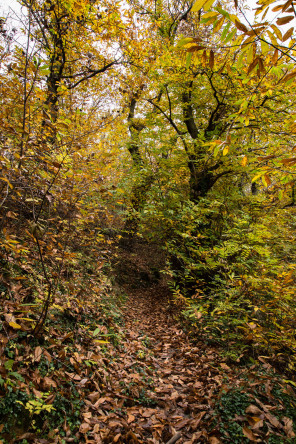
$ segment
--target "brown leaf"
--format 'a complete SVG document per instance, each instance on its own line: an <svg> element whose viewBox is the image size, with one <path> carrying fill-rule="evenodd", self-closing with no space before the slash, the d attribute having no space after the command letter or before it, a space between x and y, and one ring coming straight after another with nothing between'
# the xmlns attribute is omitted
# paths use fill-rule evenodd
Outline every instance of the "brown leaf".
<svg viewBox="0 0 296 444"><path fill-rule="evenodd" d="M279 28L273 24L272 23L271 27L273 30L278 39L282 40L282 34Z"/></svg>
<svg viewBox="0 0 296 444"><path fill-rule="evenodd" d="M296 159L295 157L293 158L283 159L282 162L284 165L294 165L296 163Z"/></svg>
<svg viewBox="0 0 296 444"><path fill-rule="evenodd" d="M96 402L100 397L101 396L100 392L96 391L97 392L93 392L88 395L87 398L91 400L92 403Z"/></svg>
<svg viewBox="0 0 296 444"><path fill-rule="evenodd" d="M14 322L15 322L15 317L10 313L6 313L5 315L4 313L5 320L7 323Z"/></svg>
<svg viewBox="0 0 296 444"><path fill-rule="evenodd" d="M271 425L272 425L277 428L282 428L282 425L278 419L274 416L269 413L266 413L265 416L267 418Z"/></svg>
<svg viewBox="0 0 296 444"><path fill-rule="evenodd" d="M91 428L90 424L86 422L85 422L81 424L79 430L80 433L87 433Z"/></svg>
<svg viewBox="0 0 296 444"><path fill-rule="evenodd" d="M278 5L273 8L272 11L274 12L281 11L284 6L283 3L282 5Z"/></svg>
<svg viewBox="0 0 296 444"><path fill-rule="evenodd" d="M200 50L205 49L205 46L195 45L196 46L192 46L186 50L188 51L186 52L196 52Z"/></svg>
<svg viewBox="0 0 296 444"><path fill-rule="evenodd" d="M278 18L276 23L279 25L283 25L288 23L295 18L293 17L295 16L293 16L289 15L291 16L287 16L279 18Z"/></svg>
<svg viewBox="0 0 296 444"><path fill-rule="evenodd" d="M270 155L266 156L259 156L256 158L260 161L268 160L276 158L276 156L274 155Z"/></svg>
<svg viewBox="0 0 296 444"><path fill-rule="evenodd" d="M248 69L247 74L250 74L255 67L256 67L259 62L259 57L256 57L249 66Z"/></svg>
<svg viewBox="0 0 296 444"><path fill-rule="evenodd" d="M207 54L206 50L204 50L201 58L201 62L203 67L205 67L207 62Z"/></svg>
<svg viewBox="0 0 296 444"><path fill-rule="evenodd" d="M206 411L203 411L199 413L196 418L191 421L190 425L192 430L196 430L198 428L199 424L201 421L203 417L206 413Z"/></svg>
<svg viewBox="0 0 296 444"><path fill-rule="evenodd" d="M261 413L262 415L262 410L261 410L255 405L251 405L253 404L250 405L246 408L246 412L247 414L258 415L258 417Z"/></svg>
<svg viewBox="0 0 296 444"><path fill-rule="evenodd" d="M249 428L245 426L244 428L243 426L243 433L250 441L257 442L257 438L256 437L253 433Z"/></svg>
<svg viewBox="0 0 296 444"><path fill-rule="evenodd" d="M133 422L134 422L135 418L135 416L131 414L128 414L127 423L129 424Z"/></svg>
<svg viewBox="0 0 296 444"><path fill-rule="evenodd" d="M238 29L243 32L247 33L249 31L247 27L236 19L235 21L235 25L237 28Z"/></svg>
<svg viewBox="0 0 296 444"><path fill-rule="evenodd" d="M258 59L259 67L259 71L263 74L265 73L264 62L262 58L260 56Z"/></svg>
<svg viewBox="0 0 296 444"><path fill-rule="evenodd" d="M296 76L296 70L286 75L281 81L282 82L286 82L290 80Z"/></svg>
<svg viewBox="0 0 296 444"><path fill-rule="evenodd" d="M231 372L231 368L227 365L228 364L222 363L220 365L222 369L229 372L230 370Z"/></svg>
<svg viewBox="0 0 296 444"><path fill-rule="evenodd" d="M87 378L83 378L79 383L79 385L83 386L84 385L90 380Z"/></svg>
<svg viewBox="0 0 296 444"><path fill-rule="evenodd" d="M284 42L288 39L293 35L294 27L291 27L283 36L283 37L282 41Z"/></svg>
<svg viewBox="0 0 296 444"><path fill-rule="evenodd" d="M39 362L41 358L42 354L42 348L39 346L37 346L34 351L34 360L35 362Z"/></svg>
<svg viewBox="0 0 296 444"><path fill-rule="evenodd" d="M286 433L288 438L294 438L295 436L295 434L293 430L293 423L292 419L291 419L287 417L283 417L282 420L284 424L284 429Z"/></svg>
<svg viewBox="0 0 296 444"><path fill-rule="evenodd" d="M190 420L186 418L187 419L184 419L180 421L177 422L174 426L176 430L179 430L183 428L187 425Z"/></svg>
<svg viewBox="0 0 296 444"><path fill-rule="evenodd" d="M221 442L218 438L214 436L210 436L209 439L209 444L221 444Z"/></svg>
<svg viewBox="0 0 296 444"><path fill-rule="evenodd" d="M263 419L258 418L256 417L252 417L252 419L254 422L254 424L252 426L252 430L257 430L262 427L264 426L264 422Z"/></svg>
<svg viewBox="0 0 296 444"><path fill-rule="evenodd" d="M284 12L291 6L293 2L292 0L288 0L282 7L282 12Z"/></svg>
<svg viewBox="0 0 296 444"><path fill-rule="evenodd" d="M214 53L212 49L210 52L209 61L209 65L212 70L214 66Z"/></svg>

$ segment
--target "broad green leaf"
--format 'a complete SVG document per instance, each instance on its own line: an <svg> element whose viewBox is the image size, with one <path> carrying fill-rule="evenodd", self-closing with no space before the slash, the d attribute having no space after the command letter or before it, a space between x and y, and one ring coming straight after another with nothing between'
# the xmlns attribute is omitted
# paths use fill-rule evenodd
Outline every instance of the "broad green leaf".
<svg viewBox="0 0 296 444"><path fill-rule="evenodd" d="M93 336L96 336L100 333L101 329L100 328L96 328L93 332Z"/></svg>

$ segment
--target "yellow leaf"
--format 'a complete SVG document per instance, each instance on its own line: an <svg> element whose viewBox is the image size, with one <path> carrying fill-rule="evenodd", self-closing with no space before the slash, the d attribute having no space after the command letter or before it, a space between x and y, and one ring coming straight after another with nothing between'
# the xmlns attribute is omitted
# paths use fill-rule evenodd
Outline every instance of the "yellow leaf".
<svg viewBox="0 0 296 444"><path fill-rule="evenodd" d="M246 156L244 156L241 162L241 164L244 168L247 164L248 162L248 160Z"/></svg>
<svg viewBox="0 0 296 444"><path fill-rule="evenodd" d="M269 30L267 30L267 32L271 41L272 44L276 46L278 43L278 42L273 33Z"/></svg>
<svg viewBox="0 0 296 444"><path fill-rule="evenodd" d="M221 20L220 18L213 30L213 33L218 32L221 28L224 22L224 19L226 18L222 17Z"/></svg>
<svg viewBox="0 0 296 444"><path fill-rule="evenodd" d="M197 0L193 6L191 10L193 12L198 12L203 6L207 1L208 0Z"/></svg>
<svg viewBox="0 0 296 444"><path fill-rule="evenodd" d="M262 54L266 54L269 50L270 49L268 43L262 40L261 43L261 48Z"/></svg>
<svg viewBox="0 0 296 444"><path fill-rule="evenodd" d="M21 329L21 325L20 325L15 322L11 321L10 323L9 321L9 326L10 326L15 329Z"/></svg>
<svg viewBox="0 0 296 444"><path fill-rule="evenodd" d="M12 190L13 186L12 185L7 178L3 177L0 177L0 179L8 183L9 186Z"/></svg>
<svg viewBox="0 0 296 444"><path fill-rule="evenodd" d="M223 150L223 156L227 155L229 151L229 147L230 146L226 145Z"/></svg>
<svg viewBox="0 0 296 444"><path fill-rule="evenodd" d="M262 174L259 174L253 177L251 182L253 183L254 182L262 176Z"/></svg>
<svg viewBox="0 0 296 444"><path fill-rule="evenodd" d="M282 40L282 34L280 30L274 25L271 25L271 27L274 31L277 37L281 40Z"/></svg>
<svg viewBox="0 0 296 444"><path fill-rule="evenodd" d="M203 14L202 18L206 18L217 17L219 15L218 12L212 11L204 14Z"/></svg>
<svg viewBox="0 0 296 444"><path fill-rule="evenodd" d="M203 8L205 12L206 11L210 9L210 8L214 2L214 0L209 0L204 4Z"/></svg>

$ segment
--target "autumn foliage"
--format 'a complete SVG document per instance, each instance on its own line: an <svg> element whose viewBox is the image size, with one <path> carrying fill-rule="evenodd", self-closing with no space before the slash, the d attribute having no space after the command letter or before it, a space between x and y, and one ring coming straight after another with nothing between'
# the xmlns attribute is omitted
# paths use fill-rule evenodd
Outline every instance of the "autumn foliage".
<svg viewBox="0 0 296 444"><path fill-rule="evenodd" d="M296 343L295 154L296 77L294 28L296 2L259 1L253 15L243 3L208 0L169 2L133 1L121 3L111 0L20 0L22 28L17 30L11 17L0 18L0 77L1 97L0 120L0 284L1 310L0 333L0 434L4 442L122 442L168 442L184 430L184 442L292 442L295 438L294 383ZM131 352L126 342L123 318L131 338L133 311L157 345L165 322L169 327L168 350L178 347L172 336L179 331L184 356L150 382L150 365L157 370L146 338L139 331ZM159 326L156 333L144 316L145 302L154 307L149 290L134 292L138 284L154 288L157 301L153 321ZM187 372L183 382L181 366L196 363L196 343L207 345L202 350L209 355L196 373ZM166 406L173 404L177 427L156 412L158 387ZM207 408L191 394L202 388L193 379L204 377ZM131 373L121 365L128 353L136 353L138 369ZM240 366L253 385L248 393L243 381L229 366ZM152 414L153 432L143 432L138 421ZM168 395L162 381L177 372L171 382L175 399ZM117 412L126 409L124 434L117 423ZM239 416L223 430L233 412L230 403L238 403ZM183 419L184 409L197 415L194 421ZM185 340L175 324L181 324L187 336ZM114 374L110 380L108 368L111 361ZM122 400L113 405L112 393ZM192 393L184 388L185 382L192 386ZM143 390L134 393L137 383ZM271 414L278 402L277 415ZM147 354L147 365L140 365ZM136 363L127 361L128 369ZM182 390L174 385L180 380Z"/></svg>

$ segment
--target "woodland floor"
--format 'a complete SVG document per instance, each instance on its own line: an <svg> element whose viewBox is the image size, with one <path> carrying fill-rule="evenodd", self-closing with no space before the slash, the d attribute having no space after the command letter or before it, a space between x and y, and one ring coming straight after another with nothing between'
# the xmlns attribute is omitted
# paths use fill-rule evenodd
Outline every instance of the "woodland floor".
<svg viewBox="0 0 296 444"><path fill-rule="evenodd" d="M205 353L203 345L193 346L186 335L174 319L168 308L168 291L164 285L156 285L151 288L131 291L125 304L124 313L125 324L124 339L121 344L121 359L116 358L108 368L110 378L105 395L96 401L96 407L100 406L103 414L93 418L98 425L96 439L98 443L104 435L104 442L159 443L175 442L184 443L199 443L201 437L208 438L208 432L200 427L201 419L205 420L212 407L212 393L221 383L223 379L218 368L212 364L218 357L216 351L208 348ZM210 443L219 442L215 437L215 431L211 438Z"/></svg>
<svg viewBox="0 0 296 444"><path fill-rule="evenodd" d="M255 365L244 363L229 363L222 348L215 347L195 333L189 338L181 324L178 308L174 304L166 282L159 272L164 266L164 259L154 245L138 245L134 253L119 252L111 272L117 282L107 298L114 293L114 312L102 301L90 309L86 304L79 309L74 304L71 311L59 310L57 305L48 316L48 336L28 344L25 331L20 330L20 336L11 328L10 338L2 334L4 366L1 371L3 375L0 403L0 443L64 444L68 442L100 444L173 444L223 443L240 444L253 442L273 444L296 443L295 430L296 417L294 383L283 378L264 360ZM35 397L32 405L35 411L28 414L28 395ZM21 313L15 315L18 322L25 322ZM7 301L7 310L13 311L13 304ZM116 312L120 299L122 308ZM35 410L40 405L41 413Z"/></svg>
<svg viewBox="0 0 296 444"><path fill-rule="evenodd" d="M86 430L92 430L89 442L118 443L177 443L190 444L205 443L216 444L225 442L230 443L267 442L274 443L294 442L293 421L283 415L281 422L274 414L274 410L284 410L284 406L276 400L272 393L274 387L270 381L270 374L260 377L252 375L252 369L238 369L229 367L217 349L206 345L202 340L192 343L176 319L170 298L170 293L165 283L161 282L143 287L135 284L134 264L138 264L139 272L145 268L145 264L139 264L140 256L135 255L133 266L128 258L121 257L122 268L131 269L130 281L126 280L122 287L126 295L123 311L124 320L121 339L118 352L108 366L108 377L103 397L100 393L92 395L91 404L92 414L88 421L86 414Z"/></svg>
<svg viewBox="0 0 296 444"><path fill-rule="evenodd" d="M202 435L208 437L206 430L200 429L200 423L211 408L211 394L222 378L218 370L213 367L213 359L217 356L214 350L208 349L206 353L202 350L201 346L193 346L183 331L173 318L168 309L169 305L167 289L159 284L151 288L141 291L137 290L130 293L124 311L126 334L124 344L124 359L120 364L120 368L116 365L112 372L111 386L115 392L119 391L123 384L127 387L131 399L125 400L125 413L118 426L118 440L126 440L127 436L134 437L135 442L160 443L174 442L178 441L182 443L197 443ZM143 405L134 405L134 399L140 399ZM108 418L107 425L114 420L115 418ZM213 436L212 443L216 441Z"/></svg>

